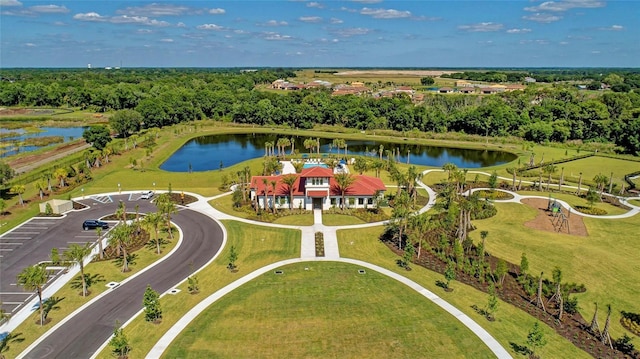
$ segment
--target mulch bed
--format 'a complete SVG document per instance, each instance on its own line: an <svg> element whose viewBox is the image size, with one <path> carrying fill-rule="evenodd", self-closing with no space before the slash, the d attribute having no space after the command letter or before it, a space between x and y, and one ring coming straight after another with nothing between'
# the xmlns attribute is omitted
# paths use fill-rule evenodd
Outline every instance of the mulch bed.
<svg viewBox="0 0 640 359"><path fill-rule="evenodd" d="M553 224L554 216L547 210L548 200L539 198L524 198L521 202L537 210L538 212L537 216L532 220L524 223L525 226L533 229L551 232L557 232ZM588 236L588 233L582 217L575 212L569 214L563 207L563 212L567 217L569 225L569 233L563 229L560 233L581 236Z"/></svg>
<svg viewBox="0 0 640 359"><path fill-rule="evenodd" d="M175 204L182 205L187 205L191 203L197 202L198 199L196 197L186 194L179 193L175 192L170 192L169 195L171 199Z"/></svg>
<svg viewBox="0 0 640 359"><path fill-rule="evenodd" d="M596 358L640 358L640 353L636 352L636 356L630 356L602 344L599 338L585 330L590 324L578 313L569 315L565 313L561 322L557 320L558 309L555 303L547 304L545 297L546 312L535 305L535 301L527 295L522 287L517 281L519 267L507 262L509 272L502 286L496 289L496 293L500 299L517 307L537 319L547 324L559 334L570 341L576 346ZM414 260L414 263L436 272L443 274L446 268L446 263L441 260L432 252L424 250L421 258ZM456 280L484 292L488 292L488 283L480 283L478 279L457 269L456 274ZM385 242L389 249L401 258L404 252L398 249L393 243ZM484 258L491 264L491 268L495 269L498 258L488 255ZM523 337L521 343L512 343L512 345L524 345L527 339ZM482 307L486 303L475 303ZM495 317L501 316L499 310Z"/></svg>

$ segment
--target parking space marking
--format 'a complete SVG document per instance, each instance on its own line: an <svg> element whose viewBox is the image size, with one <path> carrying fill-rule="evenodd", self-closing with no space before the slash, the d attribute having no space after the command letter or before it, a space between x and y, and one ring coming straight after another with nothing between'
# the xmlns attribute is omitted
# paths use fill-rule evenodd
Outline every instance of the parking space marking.
<svg viewBox="0 0 640 359"><path fill-rule="evenodd" d="M10 249L6 248L8 249L2 248L0 248L0 251L7 252L13 251L13 249Z"/></svg>
<svg viewBox="0 0 640 359"><path fill-rule="evenodd" d="M93 239L97 238L97 235L77 235L73 237L76 238L95 238Z"/></svg>
<svg viewBox="0 0 640 359"><path fill-rule="evenodd" d="M23 243L6 242L5 242L0 242L0 245L22 245Z"/></svg>
<svg viewBox="0 0 640 359"><path fill-rule="evenodd" d="M34 237L22 237L10 236L6 236L1 238L3 239L20 240L30 240Z"/></svg>
<svg viewBox="0 0 640 359"><path fill-rule="evenodd" d="M24 235L33 234L39 234L43 232L31 232L21 231L18 229L19 230L15 230L11 233L18 234L26 234Z"/></svg>

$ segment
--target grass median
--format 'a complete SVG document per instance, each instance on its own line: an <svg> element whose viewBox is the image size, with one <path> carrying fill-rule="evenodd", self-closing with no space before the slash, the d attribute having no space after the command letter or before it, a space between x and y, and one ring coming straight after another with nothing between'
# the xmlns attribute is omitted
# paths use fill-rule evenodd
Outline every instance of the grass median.
<svg viewBox="0 0 640 359"><path fill-rule="evenodd" d="M142 248L134 253L138 256L134 265L129 264L131 271L125 273L121 272L121 266L116 266L113 261L108 261L92 262L85 267L85 273L94 275L99 274L103 276L104 281L97 283L89 288L90 295L83 297L79 294L81 290L71 288L71 283L64 284L64 287L51 296L64 299L59 304L60 309L52 311L49 315L52 321L42 327L35 323L39 316L39 312L35 311L29 318L15 329L11 333L22 333L22 337L26 340L20 343L12 343L7 357L15 357L38 338L68 315L97 296L110 289L105 284L111 282L120 282L138 273L150 265L163 257L173 249L179 241L177 237L167 244L160 255L156 254L155 249Z"/></svg>
<svg viewBox="0 0 640 359"><path fill-rule="evenodd" d="M159 324L154 324L144 321L143 316L138 316L126 327L124 331L130 342L132 350L129 356L133 358L143 358L166 331L190 309L209 295L228 284L257 269L271 263L300 256L300 231L296 230L263 227L234 221L222 221L227 231L227 243L216 260L200 272L197 276L201 293L192 295L188 293L187 282L177 286L182 291L176 295L167 295L161 298L161 305L163 312L163 321ZM230 272L227 268L229 254L231 246L235 247L238 257L236 263L238 272ZM111 348L107 347L99 354L98 358L111 358ZM132 298L132 300L142 300L142 298Z"/></svg>

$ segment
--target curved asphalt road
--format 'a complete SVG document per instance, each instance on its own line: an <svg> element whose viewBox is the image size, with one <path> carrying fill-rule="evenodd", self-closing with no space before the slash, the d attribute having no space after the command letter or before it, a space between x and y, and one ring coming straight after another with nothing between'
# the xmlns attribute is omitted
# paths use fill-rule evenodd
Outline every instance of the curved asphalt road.
<svg viewBox="0 0 640 359"><path fill-rule="evenodd" d="M223 242L223 231L217 223L205 215L191 210L182 210L172 217L172 221L182 229L184 237L183 242L176 252L150 270L143 273L132 280L116 288L68 321L24 357L27 358L88 358L112 335L116 320L124 323L142 308L142 298L147 284L160 293L166 292L193 272L192 268L199 268L216 255Z"/></svg>

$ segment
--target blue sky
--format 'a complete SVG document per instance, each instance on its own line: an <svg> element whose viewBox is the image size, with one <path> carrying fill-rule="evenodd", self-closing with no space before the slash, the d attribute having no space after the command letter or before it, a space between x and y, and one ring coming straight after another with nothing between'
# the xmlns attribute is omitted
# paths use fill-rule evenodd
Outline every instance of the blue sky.
<svg viewBox="0 0 640 359"><path fill-rule="evenodd" d="M0 0L0 67L85 67L90 63L95 67L115 66L134 67L254 67L267 66L300 67L636 67L640 64L640 1L559 0L555 1L387 1L365 0L341 1L127 1L54 1Z"/></svg>

